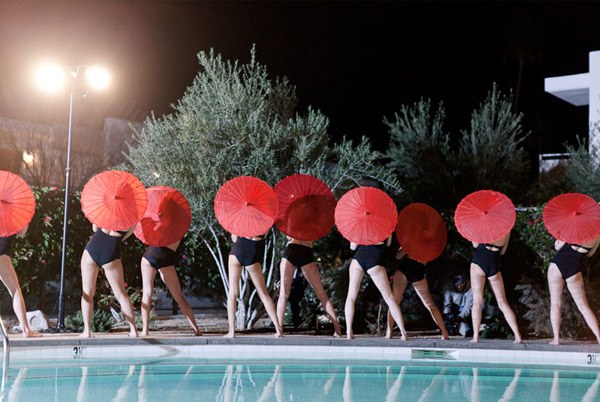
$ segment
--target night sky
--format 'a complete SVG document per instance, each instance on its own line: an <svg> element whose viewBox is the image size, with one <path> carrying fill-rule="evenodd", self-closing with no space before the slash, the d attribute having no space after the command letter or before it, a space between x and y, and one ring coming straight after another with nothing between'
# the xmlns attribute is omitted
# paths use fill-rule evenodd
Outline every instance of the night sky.
<svg viewBox="0 0 600 402"><path fill-rule="evenodd" d="M97 1L2 1L0 9L0 116L40 122L67 121L67 97L50 98L37 92L30 82L30 70L38 61L51 59L67 66L97 63L105 65L113 74L113 85L108 93L96 94L76 104L77 125L100 126L106 116L142 121L152 110L158 115L172 111L170 105L179 99L198 71L197 51L213 48L227 58L248 62L251 45L255 43L259 61L267 66L273 77L286 75L297 88L301 111L311 104L331 118L330 134L333 138L369 136L378 149L384 150L389 138L382 118L392 118L401 105L414 103L422 97L444 102L447 114L447 128L454 133L467 128L471 112L484 98L495 81L503 92L517 91L520 59L523 63L518 109L525 114L525 128L533 132L526 145L532 156L540 152L562 152L564 140L574 143L575 135L587 134L587 107L574 107L544 92L544 77L588 72L588 52L600 49L600 2L551 2L547 1L497 2L338 2L297 2Z"/></svg>

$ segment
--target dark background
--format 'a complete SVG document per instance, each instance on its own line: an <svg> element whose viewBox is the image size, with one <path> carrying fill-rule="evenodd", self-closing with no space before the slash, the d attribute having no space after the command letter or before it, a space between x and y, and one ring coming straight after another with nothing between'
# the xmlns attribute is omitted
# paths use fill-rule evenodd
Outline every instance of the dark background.
<svg viewBox="0 0 600 402"><path fill-rule="evenodd" d="M0 5L0 116L40 122L67 121L68 98L44 96L31 85L31 68L41 60L53 60L66 66L101 63L111 70L114 81L109 92L92 96L76 105L77 125L100 126L105 116L142 120L152 111L159 115L169 113L199 70L196 52L213 48L227 58L248 62L251 46L255 43L259 61L267 65L271 76L286 75L297 88L302 110L311 105L330 117L332 138L368 136L380 151L386 148L389 138L382 118L390 118L404 104L411 104L423 97L445 102L448 129L454 133L468 128L471 111L483 101L495 81L503 92L513 91L518 100L518 110L525 114L525 128L532 133L526 145L534 161L540 152L562 152L565 140L575 144L575 136L587 134L587 107L574 107L544 92L544 77L588 72L588 52L600 49L600 2L523 1L519 2L407 2L319 2L63 1L3 1Z"/></svg>

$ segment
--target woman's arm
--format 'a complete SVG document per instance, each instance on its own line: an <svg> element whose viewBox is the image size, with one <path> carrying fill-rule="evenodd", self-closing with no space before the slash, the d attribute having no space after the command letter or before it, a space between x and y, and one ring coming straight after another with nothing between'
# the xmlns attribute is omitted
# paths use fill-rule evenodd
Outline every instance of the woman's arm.
<svg viewBox="0 0 600 402"><path fill-rule="evenodd" d="M353 242L351 242L350 245L350 249L352 250L356 250L358 246L358 244Z"/></svg>
<svg viewBox="0 0 600 402"><path fill-rule="evenodd" d="M237 242L238 238L238 236L234 234L231 234L231 238L234 243Z"/></svg>
<svg viewBox="0 0 600 402"><path fill-rule="evenodd" d="M554 247L557 251L561 249L566 243L563 241L557 239L555 242Z"/></svg>

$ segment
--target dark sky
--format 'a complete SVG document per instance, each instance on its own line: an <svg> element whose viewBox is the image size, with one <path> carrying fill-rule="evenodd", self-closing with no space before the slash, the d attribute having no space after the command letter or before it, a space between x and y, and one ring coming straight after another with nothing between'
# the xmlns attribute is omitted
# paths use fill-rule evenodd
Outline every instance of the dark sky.
<svg viewBox="0 0 600 402"><path fill-rule="evenodd" d="M525 127L533 132L527 144L532 153L563 151L562 143L587 132L587 107L576 108L544 92L544 77L588 72L588 51L600 50L600 2L521 1L517 2L407 2L299 2L97 1L56 1L1 1L0 9L0 115L36 121L67 120L67 98L41 96L30 83L30 70L37 61L50 58L66 65L100 63L109 67L115 77L109 93L96 94L75 104L79 124L97 127L106 116L141 120L152 111L158 114L168 113L198 72L197 51L213 48L227 58L248 61L251 45L256 44L259 61L267 65L272 76L285 75L297 86L301 109L311 105L325 113L331 120L331 133L334 138L369 136L380 150L386 146L388 138L383 116L392 117L402 104L412 104L422 97L445 102L448 127L454 134L468 126L471 111L483 100L495 81L504 92L517 89L519 59L523 61L522 82L519 94L519 108L525 115Z"/></svg>

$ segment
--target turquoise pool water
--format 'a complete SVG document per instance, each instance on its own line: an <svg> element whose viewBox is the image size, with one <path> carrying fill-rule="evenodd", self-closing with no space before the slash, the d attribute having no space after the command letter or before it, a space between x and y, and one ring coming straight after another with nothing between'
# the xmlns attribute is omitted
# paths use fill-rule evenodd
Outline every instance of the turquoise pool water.
<svg viewBox="0 0 600 402"><path fill-rule="evenodd" d="M407 362L375 364L303 364L295 362L288 363L242 364L228 363L208 364L204 361L166 362L158 360L154 362L81 362L81 367L58 363L54 367L14 367L9 369L7 381L2 392L2 401L159 401L163 402L208 401L368 401L588 401L599 401L600 370L522 368L468 367L461 365L413 365Z"/></svg>

